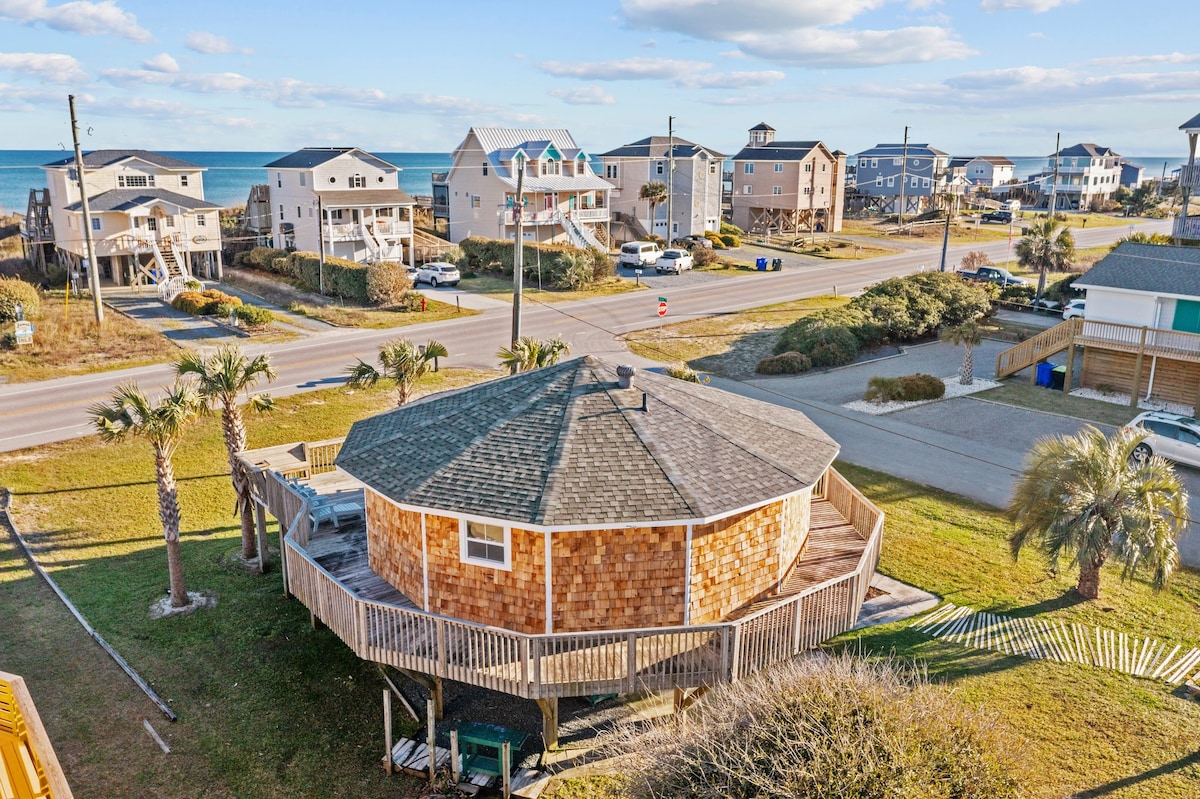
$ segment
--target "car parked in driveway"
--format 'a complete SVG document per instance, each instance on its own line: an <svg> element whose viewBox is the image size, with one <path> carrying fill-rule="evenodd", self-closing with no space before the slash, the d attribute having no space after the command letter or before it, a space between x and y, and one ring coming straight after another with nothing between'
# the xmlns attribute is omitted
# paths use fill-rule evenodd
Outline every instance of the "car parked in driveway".
<svg viewBox="0 0 1200 799"><path fill-rule="evenodd" d="M655 263L655 268L658 273L670 273L679 274L684 271L692 269L694 265L694 257L685 250L672 248L664 251Z"/></svg>
<svg viewBox="0 0 1200 799"><path fill-rule="evenodd" d="M697 248L706 249L713 249L713 244L711 240L703 236L693 234L677 239L673 242L674 246L686 249L690 251Z"/></svg>
<svg viewBox="0 0 1200 799"><path fill-rule="evenodd" d="M459 270L456 265L440 262L431 262L419 267L414 278L414 283L428 282L430 286L435 288L440 285L457 286L461 278Z"/></svg>
<svg viewBox="0 0 1200 799"><path fill-rule="evenodd" d="M1076 299L1068 302L1064 308L1062 314L1063 320L1069 320L1073 318L1085 316L1085 299Z"/></svg>
<svg viewBox="0 0 1200 799"><path fill-rule="evenodd" d="M1200 420L1182 415L1156 411L1141 413L1125 426L1128 428L1139 428L1147 432L1147 438L1135 448L1132 458L1137 462L1143 462L1153 455L1158 455L1172 461L1200 468Z"/></svg>
<svg viewBox="0 0 1200 799"><path fill-rule="evenodd" d="M1012 212L1007 210L995 210L984 213L981 217L983 222L998 222L1006 224L1012 222L1013 218Z"/></svg>

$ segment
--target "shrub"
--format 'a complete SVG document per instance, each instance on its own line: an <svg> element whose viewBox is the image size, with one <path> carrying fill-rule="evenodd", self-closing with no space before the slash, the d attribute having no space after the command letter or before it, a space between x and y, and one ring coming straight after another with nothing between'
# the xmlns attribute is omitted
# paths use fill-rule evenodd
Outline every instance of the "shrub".
<svg viewBox="0 0 1200 799"><path fill-rule="evenodd" d="M424 297L420 292L412 290L407 290L399 299L394 307L395 307L407 312L412 312L421 310L422 304Z"/></svg>
<svg viewBox="0 0 1200 799"><path fill-rule="evenodd" d="M318 253L304 252L294 252L284 258L284 263L280 268L281 273L298 279L306 289L316 292L320 290L323 272L325 294L336 296L361 304L370 304L367 287L368 279L368 266L345 259L326 256L323 271Z"/></svg>
<svg viewBox="0 0 1200 799"><path fill-rule="evenodd" d="M285 250L278 250L264 246L258 246L245 253L239 253L235 260L247 265L274 271L273 266L276 260L287 257L289 253Z"/></svg>
<svg viewBox="0 0 1200 799"><path fill-rule="evenodd" d="M237 319L246 326L252 328L266 327L274 321L274 314L270 309L258 306L246 305L242 305L235 308L235 314Z"/></svg>
<svg viewBox="0 0 1200 799"><path fill-rule="evenodd" d="M1043 294L1044 299L1056 301L1064 304L1069 301L1078 297L1079 291L1074 288L1074 283L1081 275L1070 275L1047 285Z"/></svg>
<svg viewBox="0 0 1200 799"><path fill-rule="evenodd" d="M393 305L407 292L412 289L412 282L401 265L391 262L380 262L367 267L366 284L366 292L368 301L377 305Z"/></svg>
<svg viewBox="0 0 1200 799"><path fill-rule="evenodd" d="M785 662L748 679L719 685L689 712L644 725L624 725L605 736L604 753L621 763L626 795L640 799L720 799L754 797L893 799L944 797L1011 799L1025 795L1026 764L1021 760L1027 750L997 716L968 705L959 693L930 683L921 668L893 661L856 659L842 653L831 657L808 657Z"/></svg>
<svg viewBox="0 0 1200 799"><path fill-rule="evenodd" d="M9 322L16 320L16 304L21 303L25 319L34 319L41 316L41 305L40 294L35 286L19 279L0 276L0 321Z"/></svg>
<svg viewBox="0 0 1200 799"><path fill-rule="evenodd" d="M557 289L583 289L595 280L613 273L612 263L606 254L592 248L584 250L561 244L547 244L525 243L523 247L523 271L526 278L536 280L539 276L544 284ZM515 247L512 241L469 237L459 243L466 261L472 268L505 276L511 276L513 271Z"/></svg>
<svg viewBox="0 0 1200 799"><path fill-rule="evenodd" d="M1031 303L1035 296L1036 292L1036 286L1025 284L1021 285L1009 285L1005 286L1000 290L999 299L1005 301L1010 302L1027 304Z"/></svg>
<svg viewBox="0 0 1200 799"><path fill-rule="evenodd" d="M740 238L734 234L725 234L723 233L719 235L722 242L726 247L732 248L736 248L741 246Z"/></svg>
<svg viewBox="0 0 1200 799"><path fill-rule="evenodd" d="M918 373L901 377L888 377L878 376L870 378L864 400L872 402L906 402L938 399L945 395L945 383L940 379L927 374Z"/></svg>
<svg viewBox="0 0 1200 799"><path fill-rule="evenodd" d="M185 290L194 291L199 291L203 289L203 285L199 280L192 278L188 278L184 284Z"/></svg>
<svg viewBox="0 0 1200 799"><path fill-rule="evenodd" d="M172 301L172 306L178 310L193 315L201 315L206 304L207 300L199 292L191 291L185 291L178 294Z"/></svg>
<svg viewBox="0 0 1200 799"><path fill-rule="evenodd" d="M763 359L757 365L755 371L760 374L772 375L783 374L798 374L808 371L812 366L812 362L809 356L798 352L786 352Z"/></svg>
<svg viewBox="0 0 1200 799"><path fill-rule="evenodd" d="M725 221L721 221L719 234L729 234L740 237L745 236L745 231L733 224Z"/></svg>
<svg viewBox="0 0 1200 799"><path fill-rule="evenodd" d="M725 244L720 234L713 231L705 231L704 235L713 245L713 249L725 249Z"/></svg>
<svg viewBox="0 0 1200 799"><path fill-rule="evenodd" d="M697 383L701 382L700 376L689 366L685 363L678 363L666 367L665 372L668 376L688 382Z"/></svg>
<svg viewBox="0 0 1200 799"><path fill-rule="evenodd" d="M194 315L215 315L220 314L227 315L229 308L236 308L241 306L242 302L240 298L226 294L216 289L209 289L202 292L186 291L179 293L172 302L172 306L181 311Z"/></svg>

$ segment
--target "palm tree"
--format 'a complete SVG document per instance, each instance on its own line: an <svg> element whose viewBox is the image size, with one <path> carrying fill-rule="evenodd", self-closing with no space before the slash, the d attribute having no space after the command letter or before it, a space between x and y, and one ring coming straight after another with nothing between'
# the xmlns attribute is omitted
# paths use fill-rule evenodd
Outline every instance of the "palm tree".
<svg viewBox="0 0 1200 799"><path fill-rule="evenodd" d="M236 512L240 514L242 550L243 559L249 561L258 557L249 474L236 454L248 448L246 428L238 399L245 393L248 406L254 411L268 411L274 407L271 397L265 394L249 395L250 391L260 379L273 380L276 375L267 354L250 358L238 347L224 344L208 357L188 351L175 362L178 376L195 375L200 395L212 406L220 406L232 481L236 496Z"/></svg>
<svg viewBox="0 0 1200 799"><path fill-rule="evenodd" d="M416 384L428 371L437 358L449 357L445 345L433 340L424 345L416 345L408 339L402 338L382 344L379 351L380 370L362 361L348 368L346 385L353 388L374 386L381 378L386 377L394 380L398 407L407 402Z"/></svg>
<svg viewBox="0 0 1200 799"><path fill-rule="evenodd" d="M559 337L545 340L528 337L521 337L513 348L501 348L498 353L503 368L507 368L510 372L528 371L556 364L564 354L569 354L570 346Z"/></svg>
<svg viewBox="0 0 1200 799"><path fill-rule="evenodd" d="M107 403L98 403L89 408L89 414L102 440L109 442L121 441L129 437L144 438L151 444L154 454L159 510L167 551L171 606L178 608L188 605L179 545L181 517L172 460L186 427L207 410L207 403L194 385L177 380L157 402L149 400L136 383L125 383L116 388Z"/></svg>
<svg viewBox="0 0 1200 799"><path fill-rule="evenodd" d="M1147 434L1143 431L1124 429L1110 437L1090 425L1076 435L1040 439L1033 447L1008 509L1016 525L1008 541L1014 560L1032 535L1053 569L1064 555L1080 568L1076 591L1087 600L1099 597L1100 569L1111 555L1124 565L1122 577L1131 577L1143 560L1152 571L1153 584L1160 589L1166 584L1178 562L1176 539L1187 523L1187 492L1172 466L1160 457L1151 457L1139 463L1132 456Z"/></svg>
<svg viewBox="0 0 1200 799"><path fill-rule="evenodd" d="M1015 245L1018 262L1024 267L1038 270L1039 276L1036 300L1040 300L1044 290L1047 270L1064 271L1073 260L1075 253L1075 240L1069 229L1060 225L1051 214L1046 217L1033 221L1029 226L1029 232Z"/></svg>
<svg viewBox="0 0 1200 799"><path fill-rule="evenodd" d="M965 347L964 359L960 371L960 382L963 386L972 384L974 379L973 348L981 343L982 331L977 321L971 320L956 326L943 329L940 335L940 339L955 346L961 345Z"/></svg>
<svg viewBox="0 0 1200 799"><path fill-rule="evenodd" d="M656 235L655 211L656 207L666 201L668 189L664 182L655 180L645 184L640 188L638 198L648 202L649 208L650 228L647 232L651 235Z"/></svg>

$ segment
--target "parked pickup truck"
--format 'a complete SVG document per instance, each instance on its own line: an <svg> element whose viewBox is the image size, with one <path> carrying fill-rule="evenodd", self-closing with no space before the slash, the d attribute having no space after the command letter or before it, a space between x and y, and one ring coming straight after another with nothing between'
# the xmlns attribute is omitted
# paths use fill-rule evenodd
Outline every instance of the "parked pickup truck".
<svg viewBox="0 0 1200 799"><path fill-rule="evenodd" d="M958 276L965 280L981 281L994 283L1000 286L1024 285L1028 282L1011 274L1008 270L997 267L982 267L976 271L961 270L957 272Z"/></svg>

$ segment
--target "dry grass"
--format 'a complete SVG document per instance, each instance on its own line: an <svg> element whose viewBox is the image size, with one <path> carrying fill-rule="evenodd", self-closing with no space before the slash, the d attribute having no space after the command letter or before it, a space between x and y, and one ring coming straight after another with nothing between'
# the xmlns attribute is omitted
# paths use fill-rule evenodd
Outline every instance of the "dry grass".
<svg viewBox="0 0 1200 799"><path fill-rule="evenodd" d="M637 285L633 282L614 277L605 278L586 289L576 291L539 288L536 279L527 277L523 283L522 290L523 300L548 304L595 298L636 291L647 290L645 285ZM458 287L463 290L504 301L511 301L513 293L513 286L511 278L487 274L477 274L476 276L463 278Z"/></svg>
<svg viewBox="0 0 1200 799"><path fill-rule="evenodd" d="M52 292L42 297L42 318L33 321L35 328L34 343L11 350L0 350L0 371L12 382L36 381L77 374L139 366L171 360L179 353L178 347L152 329L110 309L106 309L103 330L96 326L90 298L70 299L68 311L63 292Z"/></svg>
<svg viewBox="0 0 1200 799"><path fill-rule="evenodd" d="M625 339L631 351L646 358L667 363L682 362L697 371L733 378L753 376L755 364L770 354L780 331L798 318L820 310L845 304L850 298L821 296L673 324L628 334Z"/></svg>

